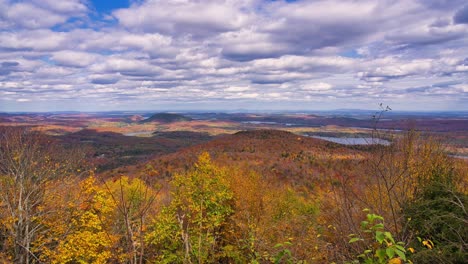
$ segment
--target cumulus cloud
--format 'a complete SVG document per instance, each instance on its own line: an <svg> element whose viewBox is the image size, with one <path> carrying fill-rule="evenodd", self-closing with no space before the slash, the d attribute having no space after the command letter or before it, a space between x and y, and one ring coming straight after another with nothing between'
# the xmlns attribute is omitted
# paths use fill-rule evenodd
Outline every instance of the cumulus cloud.
<svg viewBox="0 0 468 264"><path fill-rule="evenodd" d="M65 22L72 17L82 17L87 11L87 6L80 2L81 1L74 0L54 1L48 0L41 1L37 0L17 2L15 1L2 0L0 3L0 7L4 10L0 12L0 16L4 19L4 23L0 24L0 26L16 26L34 29L51 27Z"/></svg>
<svg viewBox="0 0 468 264"><path fill-rule="evenodd" d="M136 31L155 32L160 32L164 34L186 34L196 36L204 36L238 29L243 26L248 22L248 15L241 10L242 5L236 4L236 1L201 1L154 0L134 5L127 9L121 9L114 12L114 15L123 26Z"/></svg>
<svg viewBox="0 0 468 264"><path fill-rule="evenodd" d="M468 24L468 5L466 5L463 7L455 13L454 20L455 23L460 24Z"/></svg>
<svg viewBox="0 0 468 264"><path fill-rule="evenodd" d="M377 14L378 10L378 2L374 1L313 1L309 2L298 2L286 5L276 4L269 8L275 16L280 18L270 25L265 26L263 30L271 34L271 38L277 42L285 42L294 47L295 52L308 52L326 47L330 47L342 45L351 44L356 40L367 36L378 28L372 27L372 23L380 20Z"/></svg>
<svg viewBox="0 0 468 264"><path fill-rule="evenodd" d="M18 68L19 64L18 62L14 61L5 61L0 63L0 75L7 75L14 71Z"/></svg>
<svg viewBox="0 0 468 264"><path fill-rule="evenodd" d="M88 8L85 1L79 0L63 0L59 1L53 0L32 0L33 3L38 6L51 11L63 14L70 14L75 15L82 14L88 11Z"/></svg>
<svg viewBox="0 0 468 264"><path fill-rule="evenodd" d="M7 50L34 51L55 51L60 49L68 43L67 37L67 33L59 32L54 32L48 29L41 29L37 30L19 30L15 32L7 31L0 32L0 48Z"/></svg>
<svg viewBox="0 0 468 264"><path fill-rule="evenodd" d="M251 89L250 87L233 86L229 87L225 89L224 90L224 91L229 92L245 92Z"/></svg>
<svg viewBox="0 0 468 264"><path fill-rule="evenodd" d="M65 50L54 53L51 58L51 59L57 63L58 65L74 67L84 67L92 64L98 60L99 56L90 53L84 52L72 51L68 50Z"/></svg>
<svg viewBox="0 0 468 264"><path fill-rule="evenodd" d="M468 37L467 6L464 0L420 0L378 1L364 0L274 1L252 0L157 0L133 1L129 7L98 14L91 0L66 0L62 1L42 0L14 1L0 0L0 111L15 109L14 102L21 102L22 107L51 100L61 107L72 106L71 102L92 102L103 107L123 106L149 109L156 105L178 105L204 103L222 108L229 102L234 109L238 103L247 108L263 102L265 108L297 107L299 102L328 103L342 109L341 103L350 100L346 107L364 107L355 102L367 102L371 104L383 100L398 100L410 108L419 100L433 101L434 95L443 95L446 105L453 106L468 105L466 82L468 71Z"/></svg>
<svg viewBox="0 0 468 264"><path fill-rule="evenodd" d="M319 82L317 83L313 83L308 85L304 87L302 87L302 90L309 91L319 91L328 90L332 88L332 85L328 83L323 82Z"/></svg>

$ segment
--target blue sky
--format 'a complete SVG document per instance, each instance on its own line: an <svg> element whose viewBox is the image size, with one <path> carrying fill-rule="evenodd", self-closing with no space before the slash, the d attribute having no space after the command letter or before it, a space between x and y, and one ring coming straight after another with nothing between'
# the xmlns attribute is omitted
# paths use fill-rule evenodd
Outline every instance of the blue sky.
<svg viewBox="0 0 468 264"><path fill-rule="evenodd" d="M100 13L110 13L114 10L116 9L127 8L130 6L130 0L114 0L108 1L98 0L94 0L96 1L91 1L91 2L90 6Z"/></svg>
<svg viewBox="0 0 468 264"><path fill-rule="evenodd" d="M396 110L468 110L468 5L465 0L328 0L306 1L228 0L164 0L140 1L36 0L22 1L0 0L0 111L46 111L69 110L91 111L114 110L228 110L239 109L262 110L318 110L347 108L376 109L380 102Z"/></svg>

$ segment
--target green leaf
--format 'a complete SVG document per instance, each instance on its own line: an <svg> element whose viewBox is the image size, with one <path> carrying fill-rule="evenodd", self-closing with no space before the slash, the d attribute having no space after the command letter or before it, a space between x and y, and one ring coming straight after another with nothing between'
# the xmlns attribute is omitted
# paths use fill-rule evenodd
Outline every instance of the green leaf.
<svg viewBox="0 0 468 264"><path fill-rule="evenodd" d="M362 240L362 239L358 237L353 237L355 238L351 238L348 243L354 243L358 241Z"/></svg>
<svg viewBox="0 0 468 264"><path fill-rule="evenodd" d="M361 228L363 229L367 228L367 227L369 223L368 221L362 221L361 224Z"/></svg>
<svg viewBox="0 0 468 264"><path fill-rule="evenodd" d="M403 251L401 252L406 252L406 249L400 245L396 244L398 245L394 245L394 247L398 250Z"/></svg>
<svg viewBox="0 0 468 264"><path fill-rule="evenodd" d="M396 250L397 255L403 260L406 261L406 257L405 252L404 252L400 250Z"/></svg>
<svg viewBox="0 0 468 264"><path fill-rule="evenodd" d="M379 260L383 261L385 258L386 253L385 250L381 249L379 249L376 251L376 255L379 259Z"/></svg>
<svg viewBox="0 0 468 264"><path fill-rule="evenodd" d="M380 231L376 231L375 234L375 239L381 244L382 244L385 238L385 237L384 233Z"/></svg>
<svg viewBox="0 0 468 264"><path fill-rule="evenodd" d="M395 244L395 242L393 238L391 233L389 232L384 232L385 237L389 240L391 240L389 241L393 244Z"/></svg>
<svg viewBox="0 0 468 264"><path fill-rule="evenodd" d="M371 228L375 230L381 229L384 229L384 225L381 223L375 225Z"/></svg>
<svg viewBox="0 0 468 264"><path fill-rule="evenodd" d="M390 259L394 257L395 253L395 249L390 247L391 248L387 248L386 250L386 254Z"/></svg>

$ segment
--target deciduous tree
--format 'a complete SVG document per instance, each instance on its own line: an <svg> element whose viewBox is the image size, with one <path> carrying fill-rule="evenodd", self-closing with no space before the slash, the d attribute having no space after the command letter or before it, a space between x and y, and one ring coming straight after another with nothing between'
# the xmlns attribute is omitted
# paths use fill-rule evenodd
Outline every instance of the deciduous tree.
<svg viewBox="0 0 468 264"><path fill-rule="evenodd" d="M181 262L186 263L215 263L223 256L223 230L232 211L232 203L233 195L228 184L226 170L213 165L208 154L204 153L199 156L198 161L193 168L186 173L175 175L172 184L173 188L172 195L172 200L168 206L164 208L155 223L153 232L148 237L152 244L160 249L159 260L165 263Z"/></svg>
<svg viewBox="0 0 468 264"><path fill-rule="evenodd" d="M30 263L38 261L39 248L33 248L36 238L41 234L47 231L41 220L51 212L44 207L44 200L51 187L50 183L66 177L80 165L80 152L71 153L59 148L52 139L37 132L32 132L23 128L9 128L0 129L0 211L1 217L0 224L7 238L6 243L9 250L8 254L15 263Z"/></svg>

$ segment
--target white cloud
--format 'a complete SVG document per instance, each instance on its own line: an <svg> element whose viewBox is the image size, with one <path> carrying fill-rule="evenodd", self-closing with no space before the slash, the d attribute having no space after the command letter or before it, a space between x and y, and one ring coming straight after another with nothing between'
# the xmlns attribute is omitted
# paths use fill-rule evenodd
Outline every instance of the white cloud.
<svg viewBox="0 0 468 264"><path fill-rule="evenodd" d="M410 106L418 99L430 101L434 94L441 95L448 106L467 105L466 76L468 69L468 24L460 23L463 19L462 1L425 1L417 0L377 1L329 0L311 1L207 0L162 0L134 1L132 6L112 12L113 19L97 13L90 1L74 0L55 1L49 0L10 1L0 0L0 112L4 101L14 102L19 99L50 100L59 103L82 100L106 102L110 105L124 104L141 108L167 102L208 102L212 105L225 106L226 99L234 105L238 102L265 102L273 108L301 101L328 102L335 103L341 100L375 102L377 98L397 99ZM458 13L458 22L454 21L454 15Z"/></svg>
<svg viewBox="0 0 468 264"><path fill-rule="evenodd" d="M261 59L257 60L252 63L255 67L262 69L273 69L271 70L280 69L292 71L309 71L318 69L322 70L330 70L334 72L339 71L345 70L349 70L351 67L355 67L359 62L357 62L353 59L337 56L295 56L287 55L279 58L271 59Z"/></svg>
<svg viewBox="0 0 468 264"><path fill-rule="evenodd" d="M134 5L127 9L121 9L113 13L122 25L131 29L143 30L147 32L160 32L166 34L187 34L197 36L204 36L237 29L244 25L248 22L248 16L241 11L234 1L184 1L170 0L166 1L155 0L146 2L139 5Z"/></svg>
<svg viewBox="0 0 468 264"><path fill-rule="evenodd" d="M333 87L331 84L323 82L319 82L317 83L313 83L309 84L306 86L301 88L302 90L309 91L318 91L329 90Z"/></svg>
<svg viewBox="0 0 468 264"><path fill-rule="evenodd" d="M51 57L57 64L65 66L78 67L84 67L90 65L98 60L100 56L98 56L94 54L83 52L73 51L68 50L64 51L61 51L53 53L52 57Z"/></svg>
<svg viewBox="0 0 468 264"><path fill-rule="evenodd" d="M66 33L53 32L53 31L46 29L41 29L39 30L22 30L15 32L10 32L6 31L0 32L0 47L11 50L19 50L50 51L54 51L63 48L68 42Z"/></svg>
<svg viewBox="0 0 468 264"><path fill-rule="evenodd" d="M34 0L32 1L17 2L15 1L1 1L0 6L4 11L0 13L8 22L2 25L0 23L0 28L15 25L21 27L33 29L46 28L54 26L65 22L72 17L79 17L84 16L88 7L79 1L73 0L63 0L59 1L45 0Z"/></svg>
<svg viewBox="0 0 468 264"><path fill-rule="evenodd" d="M232 86L230 87L229 87L225 89L224 90L224 91L229 92L245 92L251 89L250 87L244 87L236 86Z"/></svg>
<svg viewBox="0 0 468 264"><path fill-rule="evenodd" d="M85 3L85 1L77 0L59 0L61 1L53 0L32 0L32 2L36 5L46 9L60 13L67 14L80 14L84 13L88 11L88 9Z"/></svg>
<svg viewBox="0 0 468 264"><path fill-rule="evenodd" d="M7 17L14 23L27 28L41 28L53 26L57 24L65 22L68 18L66 16L60 15L41 8L28 3L16 3L9 7L7 13Z"/></svg>

